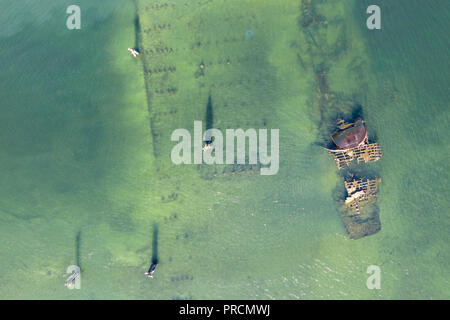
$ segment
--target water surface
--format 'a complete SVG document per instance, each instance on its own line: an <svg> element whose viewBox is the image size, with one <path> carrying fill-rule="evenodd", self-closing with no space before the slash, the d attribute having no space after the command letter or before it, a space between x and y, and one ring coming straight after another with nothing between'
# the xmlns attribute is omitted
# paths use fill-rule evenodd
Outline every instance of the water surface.
<svg viewBox="0 0 450 320"><path fill-rule="evenodd" d="M448 62L448 1L379 1L383 16L382 31L368 31L365 27L367 1L172 1L166 4L143 0L79 1L82 12L82 30L70 31L65 28L65 10L71 1L2 1L0 14L1 116L0 245L0 298L129 299L207 299L218 298L255 299L436 299L449 298L448 203L446 195L448 176L449 67ZM344 182L331 157L321 148L331 120L339 114L351 112L355 105L361 105L369 132L382 146L384 157L369 168L382 178L378 202L382 228L378 234L356 241L348 239L338 213L337 188ZM171 132L177 128L192 129L194 120L201 120L217 128L280 128L280 170L276 176L260 176L258 170L216 166L175 166L170 162ZM68 290L64 285L66 267L78 263L82 270L82 290ZM382 290L366 289L367 266L378 265L382 271ZM141 60L132 60L126 48L136 45L136 31L140 32ZM160 262L153 280L143 276L152 259ZM318 74L326 75L328 99L322 99Z"/></svg>

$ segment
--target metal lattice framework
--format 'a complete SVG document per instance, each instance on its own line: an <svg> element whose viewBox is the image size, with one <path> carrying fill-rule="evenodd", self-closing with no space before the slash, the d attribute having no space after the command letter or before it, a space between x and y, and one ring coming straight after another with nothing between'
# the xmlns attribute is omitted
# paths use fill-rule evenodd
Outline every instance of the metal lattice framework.
<svg viewBox="0 0 450 320"><path fill-rule="evenodd" d="M345 187L348 195L345 201L346 206L353 210L358 214L360 213L360 205L363 205L373 200L375 201L378 184L382 180L379 178L371 180L367 179L365 181L362 179L350 181L345 181Z"/></svg>
<svg viewBox="0 0 450 320"><path fill-rule="evenodd" d="M381 146L377 143L373 143L371 144L366 144L354 148L346 149L339 149L335 150L327 149L328 153L332 155L337 163L338 169L342 169L343 164L348 165L355 159L356 159L358 163L364 161L365 163L369 162L373 162L378 160L382 157Z"/></svg>

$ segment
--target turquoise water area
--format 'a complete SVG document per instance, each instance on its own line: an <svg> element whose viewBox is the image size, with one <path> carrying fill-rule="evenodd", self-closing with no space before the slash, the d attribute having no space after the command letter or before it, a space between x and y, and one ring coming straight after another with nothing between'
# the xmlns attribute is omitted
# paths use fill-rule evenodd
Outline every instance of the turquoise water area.
<svg viewBox="0 0 450 320"><path fill-rule="evenodd" d="M0 298L13 299L450 299L449 204L447 194L449 175L449 122L448 1L376 1L382 9L382 30L370 31L365 27L366 9L372 1L289 1L249 0L155 1L143 0L77 1L82 11L82 30L66 30L66 9L72 1L0 1L0 173ZM328 124L337 114L350 112L355 104L361 104L370 135L382 146L383 158L369 167L382 179L377 202L382 225L380 233L357 240L349 240L339 216L336 189L344 182L331 157L321 148ZM176 166L170 162L171 132L177 128L192 129L194 120L210 121L215 128L280 128L280 170L276 176L260 176L257 169L222 166ZM68 290L64 285L68 265L81 266L81 290ZM366 288L367 266L379 265L382 273L381 291ZM143 276L153 257L159 260L153 280ZM142 57L133 60L126 48L139 45ZM327 97L319 90L319 74L326 75ZM206 115L210 98L213 113ZM158 71L170 67L173 72Z"/></svg>

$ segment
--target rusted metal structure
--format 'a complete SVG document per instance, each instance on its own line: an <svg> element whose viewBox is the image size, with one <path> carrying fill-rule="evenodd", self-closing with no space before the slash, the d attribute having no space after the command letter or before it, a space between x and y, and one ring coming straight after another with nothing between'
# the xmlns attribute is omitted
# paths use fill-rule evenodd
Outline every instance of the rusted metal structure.
<svg viewBox="0 0 450 320"><path fill-rule="evenodd" d="M368 138L367 130L364 125L364 120L358 119L353 123L348 124L344 123L339 126L339 130L332 134L331 138L336 146L336 149L326 149L334 158L337 164L338 169L342 169L344 164L348 166L352 161L356 159L358 163L364 161L365 163L379 160L382 156L381 148L378 143L369 143Z"/></svg>
<svg viewBox="0 0 450 320"><path fill-rule="evenodd" d="M347 195L340 211L341 217L350 238L357 239L377 233L381 229L381 225L376 204L376 196L378 185L382 180L378 178L373 179L363 178L354 179L352 174L352 178L344 182ZM369 143L368 137L368 133L363 120L357 119L352 123L345 123L341 120L338 130L331 135L331 137L336 149L326 149L329 154L332 154L337 164L338 169L342 169L344 164L348 166L356 159L357 163L364 162L371 162L379 160L382 156L380 145L377 143Z"/></svg>
<svg viewBox="0 0 450 320"><path fill-rule="evenodd" d="M364 181L363 179L349 181L345 181L345 186L347 193L347 197L345 200L345 205L352 210L357 214L360 214L360 207L372 201L375 201L378 184L382 179L378 178L371 180L368 179Z"/></svg>
<svg viewBox="0 0 450 320"><path fill-rule="evenodd" d="M333 156L337 164L338 169L342 169L344 164L348 166L352 161L356 159L358 163L364 161L365 163L369 162L373 162L378 160L382 157L381 146L377 143L373 143L371 144L365 144L361 146L344 150L340 149L335 150L327 149L328 153Z"/></svg>
<svg viewBox="0 0 450 320"><path fill-rule="evenodd" d="M345 204L340 211L341 218L348 234L351 239L357 239L375 234L381 230L381 224L376 203L376 195L378 184L382 179L377 178L375 179L362 179L347 181L345 183L345 187L347 191L347 196L345 200Z"/></svg>

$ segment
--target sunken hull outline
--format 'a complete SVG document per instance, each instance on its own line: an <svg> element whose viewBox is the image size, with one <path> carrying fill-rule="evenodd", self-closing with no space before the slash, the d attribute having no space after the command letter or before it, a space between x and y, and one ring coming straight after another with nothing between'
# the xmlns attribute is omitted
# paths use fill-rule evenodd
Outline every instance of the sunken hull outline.
<svg viewBox="0 0 450 320"><path fill-rule="evenodd" d="M339 211L347 233L351 239L357 239L377 233L381 230L381 224L376 203L376 194L379 182L382 182L380 178L370 179L362 178L344 181L347 196ZM333 155L339 170L342 170L344 164L348 166L356 159L357 163L378 161L382 156L380 145L377 143L369 143L367 130L362 119L357 118L353 123L342 123L335 132L331 135L331 139L335 145L337 149L329 149L325 148L329 154Z"/></svg>

